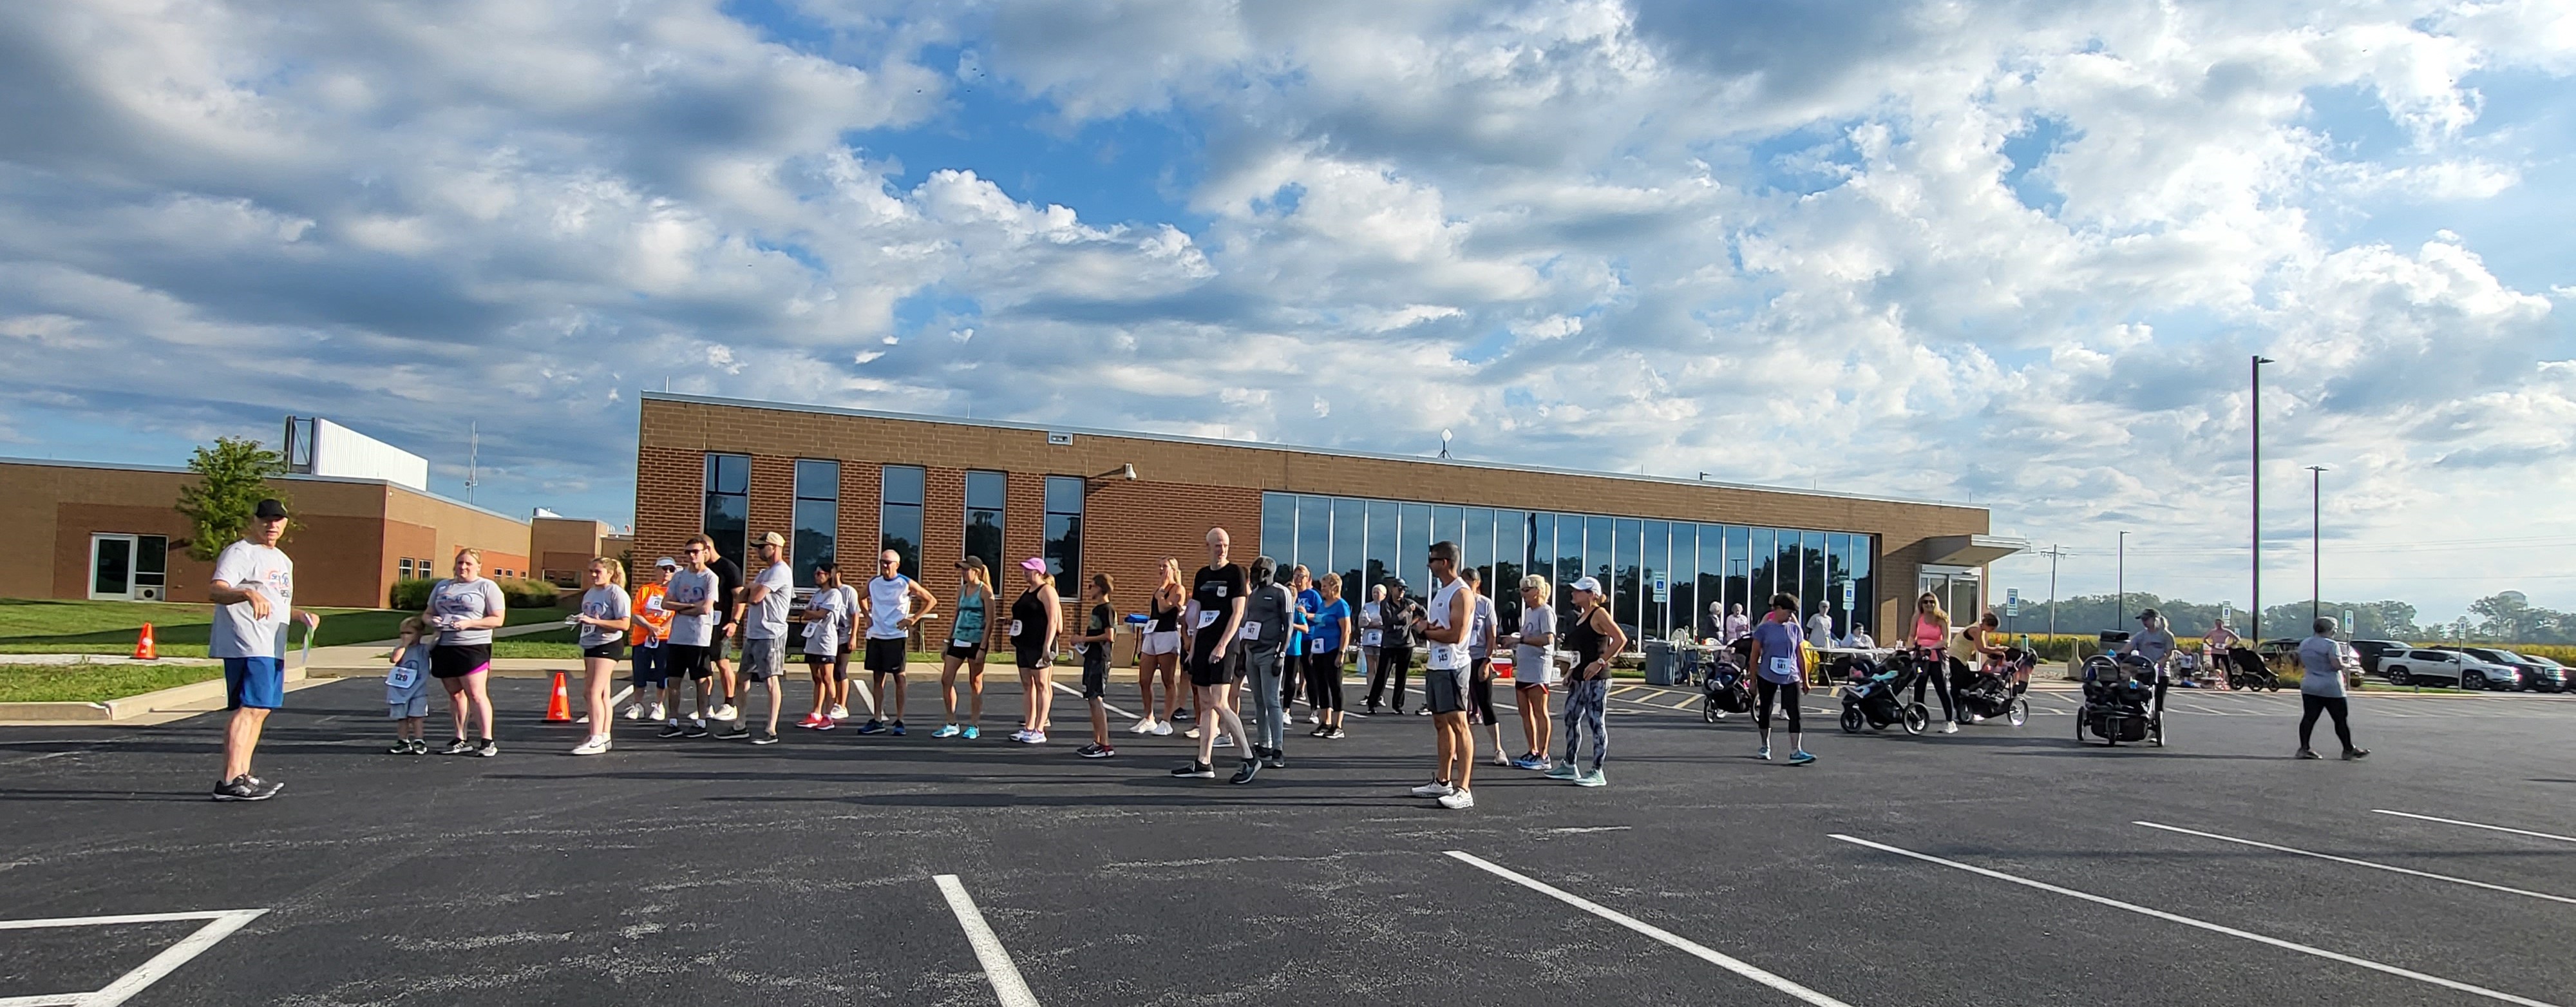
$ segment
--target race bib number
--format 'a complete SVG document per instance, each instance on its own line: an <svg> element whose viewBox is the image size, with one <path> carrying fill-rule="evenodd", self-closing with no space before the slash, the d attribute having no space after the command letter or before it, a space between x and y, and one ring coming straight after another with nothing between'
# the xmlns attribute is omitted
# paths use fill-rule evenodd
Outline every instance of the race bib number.
<svg viewBox="0 0 2576 1007"><path fill-rule="evenodd" d="M1021 621L1017 619L1013 619L1008 624L1006 635L1016 638L1022 634L1022 625Z"/></svg>
<svg viewBox="0 0 2576 1007"><path fill-rule="evenodd" d="M1794 658L1773 656L1765 659L1770 673L1775 676L1793 678L1797 675L1797 667Z"/></svg>
<svg viewBox="0 0 2576 1007"><path fill-rule="evenodd" d="M1228 589L1227 585L1221 583L1212 585L1215 596L1220 599L1226 597Z"/></svg>
<svg viewBox="0 0 2576 1007"><path fill-rule="evenodd" d="M1248 641L1256 641L1260 639L1261 624L1256 621L1247 621L1243 625L1239 634L1240 639Z"/></svg>
<svg viewBox="0 0 2576 1007"><path fill-rule="evenodd" d="M1218 615L1212 611L1203 611L1199 613L1195 629L1204 629L1213 625Z"/></svg>
<svg viewBox="0 0 2576 1007"><path fill-rule="evenodd" d="M413 665L397 665L389 673L386 680L387 687L397 689L409 689L418 682L419 670Z"/></svg>
<svg viewBox="0 0 2576 1007"><path fill-rule="evenodd" d="M1362 643L1366 646L1379 646L1382 641L1382 630L1367 630L1362 635Z"/></svg>
<svg viewBox="0 0 2576 1007"><path fill-rule="evenodd" d="M646 606L646 611L659 612L664 611L664 601L663 596L657 595L647 599Z"/></svg>

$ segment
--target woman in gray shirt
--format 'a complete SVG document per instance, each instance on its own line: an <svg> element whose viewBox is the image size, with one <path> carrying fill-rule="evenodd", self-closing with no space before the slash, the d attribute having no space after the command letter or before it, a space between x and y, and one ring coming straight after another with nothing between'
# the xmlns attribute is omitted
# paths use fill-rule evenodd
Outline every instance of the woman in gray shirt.
<svg viewBox="0 0 2576 1007"><path fill-rule="evenodd" d="M443 754L497 756L497 746L492 737L494 718L487 687L493 629L505 623L505 599L496 583L480 576L480 551L468 548L456 553L452 578L439 580L431 589L422 620L439 631L431 651L431 672L449 695L455 735ZM480 742L468 742L469 720L480 729Z"/></svg>
<svg viewBox="0 0 2576 1007"><path fill-rule="evenodd" d="M599 557L592 559L585 575L589 586L582 598L581 611L565 620L578 628L577 641L583 649L589 733L570 753L574 755L598 755L611 750L612 694L615 665L625 657L627 632L632 618L631 601L624 587L624 564L612 558Z"/></svg>
<svg viewBox="0 0 2576 1007"><path fill-rule="evenodd" d="M2331 715L2335 732L2342 746L2342 757L2347 760L2364 759L2370 752L2355 745L2348 724L2348 702L2344 679L2354 664L2334 637L2341 627L2333 617L2318 617L2312 625L2313 635L2302 642L2297 651L2303 670L2300 689L2303 709L2298 731L2300 743L2294 757L2301 759L2321 758L2310 746L2312 729L2321 713Z"/></svg>

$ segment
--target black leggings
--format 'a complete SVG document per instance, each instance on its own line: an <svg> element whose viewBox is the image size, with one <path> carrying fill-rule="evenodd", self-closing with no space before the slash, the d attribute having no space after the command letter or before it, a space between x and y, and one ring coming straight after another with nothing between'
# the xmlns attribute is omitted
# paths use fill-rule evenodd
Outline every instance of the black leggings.
<svg viewBox="0 0 2576 1007"><path fill-rule="evenodd" d="M1757 677L1756 688L1756 723L1761 730L1768 731L1771 724L1771 710L1776 700L1785 718L1787 731L1793 734L1802 733L1800 698L1804 690L1794 685L1785 685Z"/></svg>
<svg viewBox="0 0 2576 1007"><path fill-rule="evenodd" d="M1411 645L1381 645L1378 666L1370 670L1367 706L1372 709L1379 707L1382 690L1390 676L1394 679L1393 709L1400 714L1404 706L1412 654Z"/></svg>
<svg viewBox="0 0 2576 1007"><path fill-rule="evenodd" d="M1468 699L1471 712L1476 722L1490 725L1499 723L1493 696L1495 674L1489 658L1478 658L1474 660Z"/></svg>
<svg viewBox="0 0 2576 1007"><path fill-rule="evenodd" d="M1948 658L1935 658L1929 665L1921 667L1914 683L1913 697L1915 703L1920 704L1923 700L1927 683L1937 695L1945 720L1957 721L1951 688L1951 671Z"/></svg>
<svg viewBox="0 0 2576 1007"><path fill-rule="evenodd" d="M2299 748L2309 749L2312 730L2321 713L2330 714L2336 736L2346 751L2352 750L2354 746L2348 724L2348 700L2344 697L2324 697L2302 694L2303 712L2299 727Z"/></svg>
<svg viewBox="0 0 2576 1007"><path fill-rule="evenodd" d="M1309 691L1309 703L1317 710L1341 711L1344 703L1344 679L1342 653L1338 650L1308 655L1305 676Z"/></svg>
<svg viewBox="0 0 2576 1007"><path fill-rule="evenodd" d="M1304 691L1302 674L1306 668L1307 658L1304 654L1283 655L1281 663L1280 705L1293 719L1293 706Z"/></svg>

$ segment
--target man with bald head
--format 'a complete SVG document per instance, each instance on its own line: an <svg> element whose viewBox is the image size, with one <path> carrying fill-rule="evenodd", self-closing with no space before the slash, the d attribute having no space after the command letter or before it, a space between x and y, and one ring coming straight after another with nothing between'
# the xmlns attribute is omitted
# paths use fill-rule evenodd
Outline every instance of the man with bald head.
<svg viewBox="0 0 2576 1007"><path fill-rule="evenodd" d="M1183 610L1184 632L1191 634L1185 660L1204 727L1193 762L1172 771L1175 777L1214 779L1212 756L1217 730L1225 731L1246 758L1229 782L1239 784L1251 782L1261 766L1238 715L1230 690L1243 677L1243 655L1236 639L1242 630L1250 585L1246 569L1230 562L1230 536L1223 528L1213 528L1205 535L1210 562L1195 574L1192 593Z"/></svg>

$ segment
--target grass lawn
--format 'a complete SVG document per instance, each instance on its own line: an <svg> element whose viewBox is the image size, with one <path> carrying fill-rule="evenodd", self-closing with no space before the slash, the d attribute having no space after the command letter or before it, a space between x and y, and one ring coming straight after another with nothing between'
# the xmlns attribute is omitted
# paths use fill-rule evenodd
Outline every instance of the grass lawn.
<svg viewBox="0 0 2576 1007"><path fill-rule="evenodd" d="M0 599L0 653L130 653L140 626L147 621L154 623L157 651L165 656L205 657L212 616L211 605L36 599ZM324 617L314 645L329 646L389 639L396 635L400 621L413 613L384 609L324 609L315 610ZM512 625L560 620L565 613L560 608L510 609L505 618ZM303 635L292 632L291 641L300 647Z"/></svg>
<svg viewBox="0 0 2576 1007"><path fill-rule="evenodd" d="M222 677L220 666L191 665L175 666L133 665L0 665L0 702L70 701L95 702L131 696Z"/></svg>

